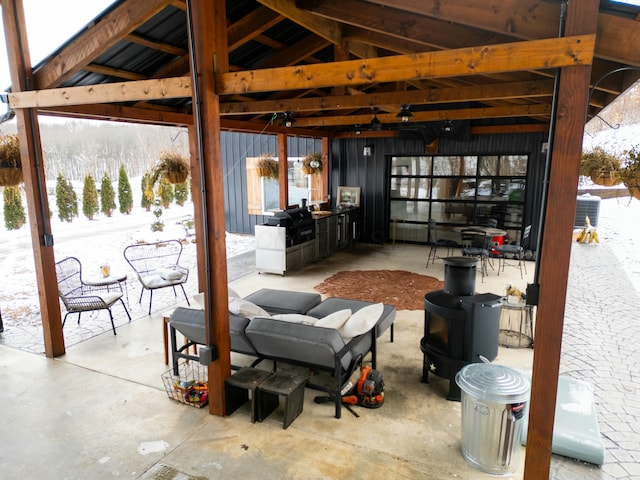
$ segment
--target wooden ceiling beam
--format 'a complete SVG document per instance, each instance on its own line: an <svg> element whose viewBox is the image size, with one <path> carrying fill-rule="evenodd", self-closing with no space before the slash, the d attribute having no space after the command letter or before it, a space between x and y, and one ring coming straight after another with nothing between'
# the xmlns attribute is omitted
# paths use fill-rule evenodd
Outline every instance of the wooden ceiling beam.
<svg viewBox="0 0 640 480"><path fill-rule="evenodd" d="M83 71L86 71L116 78L123 80L135 81L148 79L148 77L144 75L129 71L108 67L101 65L92 63L82 68Z"/></svg>
<svg viewBox="0 0 640 480"><path fill-rule="evenodd" d="M377 93L353 95L347 95L292 99L220 103L221 115L265 114L270 112L287 111L298 112L363 108L384 105L393 105L408 104L415 105L453 102L482 101L505 99L547 97L553 95L553 80L491 84L474 86L418 90L405 90L386 93Z"/></svg>
<svg viewBox="0 0 640 480"><path fill-rule="evenodd" d="M340 43L341 35L341 26L336 22L321 18L296 7L294 0L256 0L261 4L289 19L310 31L334 44Z"/></svg>
<svg viewBox="0 0 640 480"><path fill-rule="evenodd" d="M445 109L423 112L415 112L409 124L413 123L452 120L461 120L491 118L521 117L528 116L546 117L551 115L551 106L543 104L528 105L454 109ZM373 113L358 115L350 115L296 118L296 127L326 127L342 125L365 125L371 122ZM378 112L377 116L381 123L399 123L395 113L386 114Z"/></svg>
<svg viewBox="0 0 640 480"><path fill-rule="evenodd" d="M570 37L518 42L506 44L485 46L370 59L335 62L330 64L298 66L224 73L216 75L216 86L218 95L271 91L359 85L363 84L400 81L429 78L476 75L523 70L549 69L577 65L587 65L591 63L595 44L595 34Z"/></svg>
<svg viewBox="0 0 640 480"><path fill-rule="evenodd" d="M261 4L277 12L283 16L296 23L313 33L336 45L342 44L342 26L340 23L323 18L300 9L295 6L295 0L256 0ZM348 45L349 52L359 58L368 58L371 52L369 47L364 47L357 42Z"/></svg>
<svg viewBox="0 0 640 480"><path fill-rule="evenodd" d="M258 65L258 68L273 68L282 65L295 65L310 57L330 44L326 39L313 35L309 35L302 39L294 45L281 52L274 55Z"/></svg>
<svg viewBox="0 0 640 480"><path fill-rule="evenodd" d="M131 33L125 37L125 40L129 41L136 44L147 47L151 49L179 57L186 55L189 52L183 48L172 45L168 43L149 39L140 35L135 34Z"/></svg>
<svg viewBox="0 0 640 480"><path fill-rule="evenodd" d="M72 42L58 54L50 59L40 68L34 72L34 89L39 90L57 87L65 82L75 73L94 60L146 21L169 5L171 0L147 0L143 2L135 0L127 0L106 15L104 20L86 29L77 39Z"/></svg>
<svg viewBox="0 0 640 480"><path fill-rule="evenodd" d="M141 108L112 104L97 104L95 105L85 105L63 106L50 107L38 109L39 114L60 117L82 119L86 119L130 122L152 125L188 126L193 123L192 115L188 113L171 112L146 108Z"/></svg>
<svg viewBox="0 0 640 480"><path fill-rule="evenodd" d="M70 105L79 105L152 100L156 99L183 98L192 96L191 77L181 77L138 81L134 82L122 82L106 84L71 87L11 93L9 95L9 102L12 108L37 108Z"/></svg>
<svg viewBox="0 0 640 480"><path fill-rule="evenodd" d="M281 15L266 7L261 6L238 21L228 27L228 45L229 51L233 50L253 39L255 39L268 29L275 25L283 19Z"/></svg>

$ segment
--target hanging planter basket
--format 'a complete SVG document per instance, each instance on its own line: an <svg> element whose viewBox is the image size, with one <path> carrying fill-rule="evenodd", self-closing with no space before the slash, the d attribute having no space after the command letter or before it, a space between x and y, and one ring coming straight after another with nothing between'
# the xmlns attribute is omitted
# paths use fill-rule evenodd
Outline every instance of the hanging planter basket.
<svg viewBox="0 0 640 480"><path fill-rule="evenodd" d="M155 184L159 178L164 177L169 183L178 184L185 182L188 177L190 168L188 159L178 152L172 151L164 151L160 153L160 158L153 166L151 179L153 184Z"/></svg>
<svg viewBox="0 0 640 480"><path fill-rule="evenodd" d="M620 175L624 184L627 188L631 196L640 200L640 152L637 146L626 152L628 159L620 172Z"/></svg>
<svg viewBox="0 0 640 480"><path fill-rule="evenodd" d="M19 143L17 135L9 135L0 139L0 186L17 186L23 182L23 176L21 162Z"/></svg>
<svg viewBox="0 0 640 480"><path fill-rule="evenodd" d="M631 196L639 200L640 200L640 177L629 175L624 178L624 184L628 190L630 195Z"/></svg>
<svg viewBox="0 0 640 480"><path fill-rule="evenodd" d="M322 171L322 157L320 153L310 153L303 159L302 166L302 170L304 174L313 174L318 173Z"/></svg>
<svg viewBox="0 0 640 480"><path fill-rule="evenodd" d="M582 154L580 169L580 174L589 177L593 183L603 186L613 186L621 183L622 179L620 176L621 160L613 154L606 152L602 147L596 146L593 150Z"/></svg>
<svg viewBox="0 0 640 480"><path fill-rule="evenodd" d="M258 175L261 177L276 179L278 178L279 170L278 162L269 155L263 155L258 161L256 166Z"/></svg>
<svg viewBox="0 0 640 480"><path fill-rule="evenodd" d="M21 168L10 167L0 166L0 186L6 187L9 186L16 186L20 185L23 181L23 174Z"/></svg>
<svg viewBox="0 0 640 480"><path fill-rule="evenodd" d="M608 187L614 186L620 184L622 180L618 171L608 170L592 170L589 175L592 182L595 184Z"/></svg>
<svg viewBox="0 0 640 480"><path fill-rule="evenodd" d="M166 177L169 182L173 184L180 184L185 182L188 177L188 172L178 171L169 171L166 173Z"/></svg>

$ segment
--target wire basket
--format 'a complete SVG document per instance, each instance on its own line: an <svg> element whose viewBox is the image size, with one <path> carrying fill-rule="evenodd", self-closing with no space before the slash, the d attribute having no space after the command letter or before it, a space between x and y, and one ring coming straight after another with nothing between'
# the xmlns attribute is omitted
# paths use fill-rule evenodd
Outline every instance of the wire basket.
<svg viewBox="0 0 640 480"><path fill-rule="evenodd" d="M197 362L180 362L178 366L178 375L174 375L173 368L161 375L166 392L169 398L183 404L199 408L205 406L208 402L208 394L207 371L206 367Z"/></svg>

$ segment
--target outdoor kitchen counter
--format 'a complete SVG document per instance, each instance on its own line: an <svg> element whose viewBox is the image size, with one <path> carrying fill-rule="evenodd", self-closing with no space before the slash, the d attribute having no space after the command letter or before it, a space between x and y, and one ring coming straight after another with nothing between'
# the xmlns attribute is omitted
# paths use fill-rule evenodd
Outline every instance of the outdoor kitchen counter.
<svg viewBox="0 0 640 480"><path fill-rule="evenodd" d="M294 241L296 230L289 227L273 225L255 225L256 251L256 267L258 271L284 275L286 271L297 270L310 263L329 256L336 250L351 247L356 240L358 231L357 227L359 211L357 208L337 208L330 211L322 211L312 212L310 216L314 225L314 237L310 238L306 236L300 242Z"/></svg>

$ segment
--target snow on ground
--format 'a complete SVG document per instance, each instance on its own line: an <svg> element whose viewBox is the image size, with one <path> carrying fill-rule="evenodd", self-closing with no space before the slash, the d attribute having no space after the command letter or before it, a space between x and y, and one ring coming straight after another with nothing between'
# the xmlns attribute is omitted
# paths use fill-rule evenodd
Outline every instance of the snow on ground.
<svg viewBox="0 0 640 480"><path fill-rule="evenodd" d="M115 211L111 218L100 215L91 221L81 215L70 222L62 222L55 216L50 220L53 234L55 259L60 260L69 256L76 256L82 263L83 277L98 276L100 265L107 261L112 271L132 274L131 268L125 261L123 253L126 246L143 241L147 243L167 239L186 239L181 260L194 274L190 275L189 283L196 279L196 247L181 221L193 218L193 204L188 202L182 207L175 204L165 210L160 218L165 224L164 232L152 232L150 226L156 219L153 213L137 206L128 216ZM39 323L39 307L31 236L27 225L18 230L7 231L4 226L4 220L0 214L0 272L4 280L0 284L0 309L5 326L14 322ZM253 236L227 233L227 256L231 257L256 248ZM139 292L137 287L131 292L134 297Z"/></svg>

